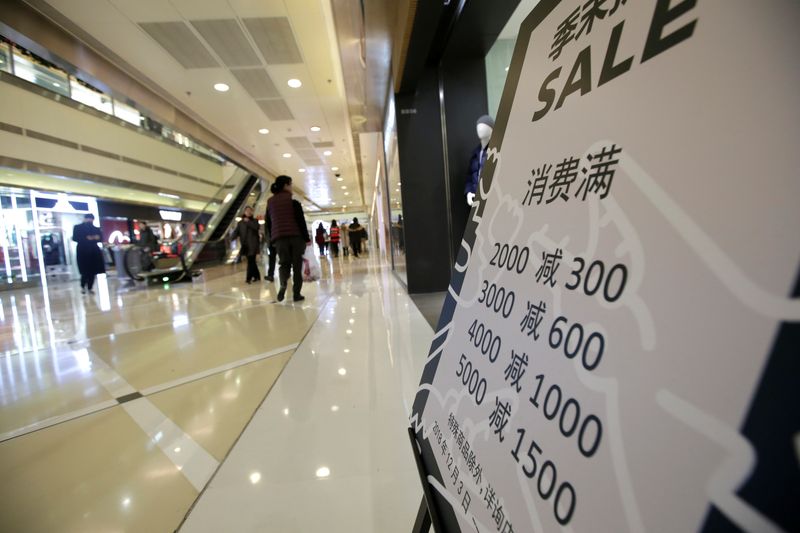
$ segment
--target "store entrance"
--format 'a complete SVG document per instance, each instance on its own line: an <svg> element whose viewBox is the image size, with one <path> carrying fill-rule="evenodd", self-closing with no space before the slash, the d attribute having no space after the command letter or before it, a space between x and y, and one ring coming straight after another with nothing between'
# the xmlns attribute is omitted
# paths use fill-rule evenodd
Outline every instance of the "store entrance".
<svg viewBox="0 0 800 533"><path fill-rule="evenodd" d="M79 279L75 248L71 239L74 226L83 222L84 213L66 213L54 211L43 211L38 211L42 257L46 274L51 279L55 278L60 281L70 281Z"/></svg>
<svg viewBox="0 0 800 533"><path fill-rule="evenodd" d="M34 191L32 195L34 203L38 244L41 257L41 264L48 279L54 281L74 281L81 278L77 267L76 246L72 241L72 235L75 225L82 223L86 214L93 214L97 218L97 206L95 198Z"/></svg>

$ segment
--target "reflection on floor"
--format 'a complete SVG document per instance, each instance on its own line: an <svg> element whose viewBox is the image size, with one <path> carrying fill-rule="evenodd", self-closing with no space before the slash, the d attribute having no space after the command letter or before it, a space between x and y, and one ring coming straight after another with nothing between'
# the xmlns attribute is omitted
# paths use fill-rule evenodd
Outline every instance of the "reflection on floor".
<svg viewBox="0 0 800 533"><path fill-rule="evenodd" d="M241 267L211 274L192 283L136 290L102 278L94 296L81 296L75 284L0 293L0 528L4 531L172 531L181 526L183 531L407 531L413 520L420 492L405 433L408 412L433 332L391 273L372 259L340 259L333 262L323 259L324 280L304 286L306 301L276 303L274 284L244 285Z"/></svg>

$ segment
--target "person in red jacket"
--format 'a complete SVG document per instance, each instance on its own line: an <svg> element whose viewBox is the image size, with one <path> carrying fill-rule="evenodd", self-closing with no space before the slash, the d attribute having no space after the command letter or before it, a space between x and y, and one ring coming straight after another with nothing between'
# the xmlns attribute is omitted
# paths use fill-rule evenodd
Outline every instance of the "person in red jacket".
<svg viewBox="0 0 800 533"><path fill-rule="evenodd" d="M305 298L301 295L302 283L302 259L306 246L310 245L311 241L301 204L292 198L292 177L282 175L277 177L271 188L273 196L268 200L265 221L272 243L278 252L279 264L279 291L277 295L277 301L283 301L287 287L290 272L292 272L294 301L301 301Z"/></svg>
<svg viewBox="0 0 800 533"><path fill-rule="evenodd" d="M332 220L331 222L329 240L330 238L330 249L334 257L338 257L339 252L340 234L340 230L336 220Z"/></svg>

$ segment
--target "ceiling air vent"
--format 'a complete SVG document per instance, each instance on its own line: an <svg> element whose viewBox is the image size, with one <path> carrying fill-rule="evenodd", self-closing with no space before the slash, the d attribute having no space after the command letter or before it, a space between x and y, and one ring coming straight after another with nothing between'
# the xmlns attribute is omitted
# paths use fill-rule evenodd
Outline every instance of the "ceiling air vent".
<svg viewBox="0 0 800 533"><path fill-rule="evenodd" d="M236 69L231 71L234 76L250 95L253 99L266 98L279 98L280 94L266 71L262 68L254 69Z"/></svg>
<svg viewBox="0 0 800 533"><path fill-rule="evenodd" d="M140 23L139 26L147 33L171 56L186 69L207 68L217 67L219 65L202 43L184 22L150 22L148 23Z"/></svg>
<svg viewBox="0 0 800 533"><path fill-rule="evenodd" d="M297 154L301 157L306 164L310 166L320 166L323 164L318 155L311 142L305 137L299 136L301 137L287 137L286 140Z"/></svg>
<svg viewBox="0 0 800 533"><path fill-rule="evenodd" d="M228 67L260 66L261 62L235 19L219 19L217 20L205 20L191 21L191 23L200 34Z"/></svg>
<svg viewBox="0 0 800 533"><path fill-rule="evenodd" d="M290 64L302 63L302 57L287 17L268 17L266 18L247 18L243 19L244 24L269 65Z"/></svg>
<svg viewBox="0 0 800 533"><path fill-rule="evenodd" d="M294 117L284 100L280 99L257 99L256 102L269 119L274 121L293 120Z"/></svg>

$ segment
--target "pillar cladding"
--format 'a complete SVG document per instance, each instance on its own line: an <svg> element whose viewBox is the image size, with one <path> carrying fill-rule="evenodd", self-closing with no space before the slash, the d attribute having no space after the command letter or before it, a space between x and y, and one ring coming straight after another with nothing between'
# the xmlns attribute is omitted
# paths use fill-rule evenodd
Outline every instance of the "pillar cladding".
<svg viewBox="0 0 800 533"><path fill-rule="evenodd" d="M442 138L442 125L439 101L439 80L436 68L427 68L421 77L414 93L400 93L396 95L396 114L405 235L408 289L410 293L432 292L446 290L452 265L451 254L451 228L447 197Z"/></svg>

